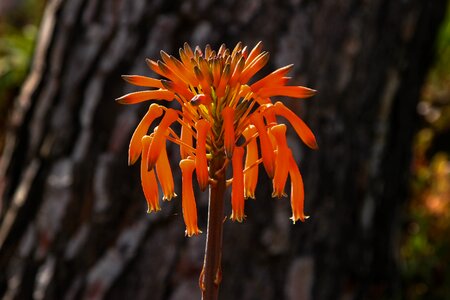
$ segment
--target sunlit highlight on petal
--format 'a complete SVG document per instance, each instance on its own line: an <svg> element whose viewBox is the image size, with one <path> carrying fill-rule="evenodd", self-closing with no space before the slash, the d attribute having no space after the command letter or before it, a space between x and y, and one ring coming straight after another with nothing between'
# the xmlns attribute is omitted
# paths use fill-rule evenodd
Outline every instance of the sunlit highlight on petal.
<svg viewBox="0 0 450 300"><path fill-rule="evenodd" d="M130 93L116 99L117 102L121 104L134 104L150 100L163 100L172 101L176 95L172 92L167 90L159 89L161 90L149 90Z"/></svg>

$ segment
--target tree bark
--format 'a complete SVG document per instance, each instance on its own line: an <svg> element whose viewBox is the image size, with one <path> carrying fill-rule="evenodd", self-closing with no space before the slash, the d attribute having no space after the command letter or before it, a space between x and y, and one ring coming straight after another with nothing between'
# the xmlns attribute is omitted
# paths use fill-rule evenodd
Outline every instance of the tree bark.
<svg viewBox="0 0 450 300"><path fill-rule="evenodd" d="M307 85L319 91L313 99L305 101L286 100L286 104L302 115L318 137L320 150L312 152L295 140L290 141L305 181L307 222L291 225L288 200L270 199L270 182L261 174L256 201L246 201L247 219L244 224L225 222L224 229L221 299L287 299L392 298L399 295L398 251L402 207L406 198L409 159L416 118L415 109L421 85L432 57L433 42L446 5L446 0L288 1L142 1L49 0L45 12L32 68L13 109L5 147L0 162L0 295L5 299L199 299L198 277L202 267L205 236L185 238L179 198L164 204L161 213L147 215L136 167L128 167L126 154L129 138L146 106L121 107L112 100L134 89L121 81L120 74L151 74L145 65L144 58L157 58L159 49L175 54L185 40L193 46L209 43L216 48L223 42L232 47L238 40L251 47L261 39L271 55L271 69L294 62L293 83ZM206 230L207 194L198 192L199 225ZM231 213L226 196L225 214Z"/></svg>

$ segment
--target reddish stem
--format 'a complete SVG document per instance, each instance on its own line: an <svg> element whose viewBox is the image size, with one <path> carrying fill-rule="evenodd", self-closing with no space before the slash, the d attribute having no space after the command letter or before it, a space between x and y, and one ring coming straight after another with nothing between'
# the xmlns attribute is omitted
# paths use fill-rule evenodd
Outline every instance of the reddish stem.
<svg viewBox="0 0 450 300"><path fill-rule="evenodd" d="M210 162L210 177L216 181L210 185L209 204L208 218L204 264L200 281L202 292L202 300L218 300L218 292L221 279L222 238L223 234L224 208L224 195L226 187L226 181L224 171L222 167L224 163L224 156L216 156Z"/></svg>

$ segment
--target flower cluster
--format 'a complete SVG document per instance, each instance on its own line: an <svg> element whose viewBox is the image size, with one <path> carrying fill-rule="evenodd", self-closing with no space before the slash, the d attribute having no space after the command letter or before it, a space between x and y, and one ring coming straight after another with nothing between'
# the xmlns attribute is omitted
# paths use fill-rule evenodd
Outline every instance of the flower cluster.
<svg viewBox="0 0 450 300"><path fill-rule="evenodd" d="M292 65L285 66L258 80L252 80L255 74L265 66L270 53L263 51L261 41L251 51L239 42L231 52L224 44L215 52L208 44L203 52L198 46L193 50L186 42L179 52L180 60L161 50L162 61L147 60L148 67L163 78L159 79L136 75L124 75L123 79L132 84L151 89L130 93L115 100L123 104L134 104L149 100L174 100L180 105L173 105L174 109L152 103L133 134L129 148L129 165L134 164L142 154L141 165L141 181L149 212L160 210L158 181L163 194L163 200L170 200L176 196L171 168L166 150L167 140L179 145L181 159L179 164L182 174L182 207L187 236L200 233L197 223L197 212L192 179L194 172L200 189L205 190L210 184L214 184L215 176L209 167L214 158L222 156L224 161L223 170L231 163L233 178L228 181L232 185L231 200L232 210L231 219L241 222L245 218L244 205L246 198L254 198L258 177L258 166L261 162L268 176L272 179L273 189L272 197L285 197L286 178L290 175L292 218L293 222L306 219L303 210L304 194L302 177L286 140L286 125L278 122L278 116L287 119L302 141L311 148L317 149L316 140L312 132L304 122L281 102L272 103L271 97L282 96L297 98L306 98L314 95L315 91L306 87L286 85L289 79L286 75L292 69ZM157 118L162 118L156 128L149 134L149 128ZM181 131L178 135L171 127L177 121L181 126Z"/></svg>

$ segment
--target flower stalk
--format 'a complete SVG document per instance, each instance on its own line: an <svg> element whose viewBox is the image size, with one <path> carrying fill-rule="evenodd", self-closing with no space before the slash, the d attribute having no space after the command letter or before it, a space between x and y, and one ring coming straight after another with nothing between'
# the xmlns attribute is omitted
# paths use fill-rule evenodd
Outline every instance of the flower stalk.
<svg viewBox="0 0 450 300"><path fill-rule="evenodd" d="M209 190L209 202L207 228L206 244L203 269L200 278L200 284L202 292L202 300L216 300L218 297L218 291L222 276L221 264L223 232L224 214L224 196L226 188L226 182L225 171L222 167L224 163L224 156L215 156L210 163L210 175L213 180Z"/></svg>
<svg viewBox="0 0 450 300"><path fill-rule="evenodd" d="M168 156L165 148L167 140L180 146L179 165L182 175L181 189L183 218L186 226L185 234L189 237L203 233L198 226L197 208L193 184L195 177L201 192L209 188L209 202L204 264L199 281L203 300L217 300L222 275L221 266L225 192L231 184L231 220L241 222L245 220L245 198L255 198L260 163L272 181L273 191L272 197L286 197L285 186L289 176L291 184L290 202L292 210L292 222L303 221L308 217L303 212L304 190L302 177L286 139L287 126L279 122L278 117L286 118L301 139L309 148L318 149L315 136L306 124L293 112L281 102L272 103L272 97L308 98L315 94L315 90L300 86L289 86L287 74L293 65L283 67L256 81L252 78L268 63L269 53L262 50L262 43L258 43L251 51L239 42L231 52L224 44L215 52L208 44L203 52L198 46L193 50L186 42L179 52L179 60L161 50L161 60L155 61L147 59L148 67L163 78L158 79L137 75L122 75L124 80L134 85L150 88L144 91L132 92L115 100L122 104L135 104L150 100L163 100L171 102L171 109L153 102L137 127L130 141L128 164L132 165L141 157L141 183L148 206L148 213L160 211L160 188L163 196L162 200L171 201L176 195L176 186L173 181L170 160L175 158ZM176 123L182 126L178 134L171 128ZM232 178L226 179L228 167L232 167ZM152 124L159 119L159 124Z"/></svg>

